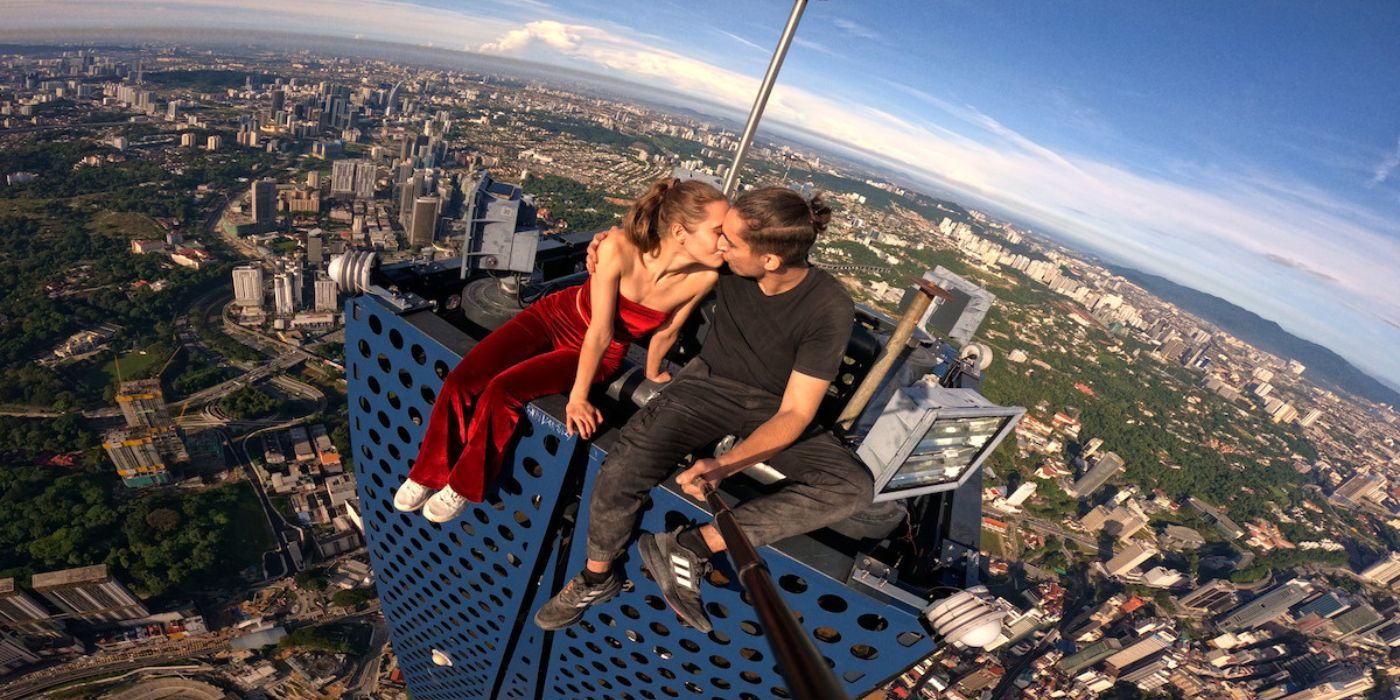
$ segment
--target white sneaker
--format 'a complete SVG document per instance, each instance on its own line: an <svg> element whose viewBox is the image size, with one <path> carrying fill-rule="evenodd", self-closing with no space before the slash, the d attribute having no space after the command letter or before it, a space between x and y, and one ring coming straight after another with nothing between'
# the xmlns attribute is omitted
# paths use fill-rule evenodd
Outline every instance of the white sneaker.
<svg viewBox="0 0 1400 700"><path fill-rule="evenodd" d="M396 510L407 512L415 511L422 507L427 500L433 495L434 490L409 478L396 490L393 503Z"/></svg>
<svg viewBox="0 0 1400 700"><path fill-rule="evenodd" d="M468 502L466 498L456 493L449 485L440 490L431 497L423 508L423 515L427 520L437 523L443 523L454 519L460 515L466 507Z"/></svg>

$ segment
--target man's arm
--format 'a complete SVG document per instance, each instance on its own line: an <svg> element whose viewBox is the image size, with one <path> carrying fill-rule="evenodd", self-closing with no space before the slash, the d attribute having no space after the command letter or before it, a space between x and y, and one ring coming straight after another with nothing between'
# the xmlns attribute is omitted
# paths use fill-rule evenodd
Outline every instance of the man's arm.
<svg viewBox="0 0 1400 700"><path fill-rule="evenodd" d="M798 439L812 422L831 382L795 371L790 374L778 411L732 450L719 458L699 460L676 477L677 482L688 495L703 500L704 496L702 484L707 482L712 485L731 475L780 453Z"/></svg>

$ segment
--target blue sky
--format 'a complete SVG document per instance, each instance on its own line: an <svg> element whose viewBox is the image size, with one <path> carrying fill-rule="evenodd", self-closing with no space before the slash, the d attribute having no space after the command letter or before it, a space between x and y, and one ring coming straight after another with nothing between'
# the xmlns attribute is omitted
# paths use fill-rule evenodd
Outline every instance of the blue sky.
<svg viewBox="0 0 1400 700"><path fill-rule="evenodd" d="M1335 350L1378 378L1400 386L1400 381L1400 95L1400 3L1349 3L1343 12L1322 2L1136 3L825 0L810 4L769 109L770 124L802 127L877 156L909 174L968 192L1054 230L1070 242L1235 302ZM540 61L660 86L746 110L790 6L778 0L737 2L505 0L396 2L385 0L247 0L7 0L8 37L44 29L63 31L197 26L229 31L266 29L382 39Z"/></svg>

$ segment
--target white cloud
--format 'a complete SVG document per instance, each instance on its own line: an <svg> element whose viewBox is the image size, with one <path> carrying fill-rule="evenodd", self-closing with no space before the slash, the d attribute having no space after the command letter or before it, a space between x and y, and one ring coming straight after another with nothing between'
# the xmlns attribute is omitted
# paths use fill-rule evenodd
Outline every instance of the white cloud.
<svg viewBox="0 0 1400 700"><path fill-rule="evenodd" d="M860 38L872 40L878 40L882 39L882 35L875 30L866 26L850 20L842 18L833 19L833 24L839 29L846 33Z"/></svg>
<svg viewBox="0 0 1400 700"><path fill-rule="evenodd" d="M1400 166L1400 138L1397 138L1397 143L1396 148L1392 153L1388 154L1382 162L1377 166L1373 177L1370 184L1377 185L1386 182L1394 170Z"/></svg>

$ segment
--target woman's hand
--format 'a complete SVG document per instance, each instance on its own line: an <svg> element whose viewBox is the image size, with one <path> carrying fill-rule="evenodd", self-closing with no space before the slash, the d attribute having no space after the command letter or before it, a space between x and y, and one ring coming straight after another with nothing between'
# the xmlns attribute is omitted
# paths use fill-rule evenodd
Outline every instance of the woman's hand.
<svg viewBox="0 0 1400 700"><path fill-rule="evenodd" d="M600 411L585 398L571 398L566 407L566 434L572 436L576 431L582 439L588 439L592 436L602 422L603 417Z"/></svg>
<svg viewBox="0 0 1400 700"><path fill-rule="evenodd" d="M649 381L661 384L671 381L672 377L670 373L664 370L655 375L650 375L646 377Z"/></svg>

